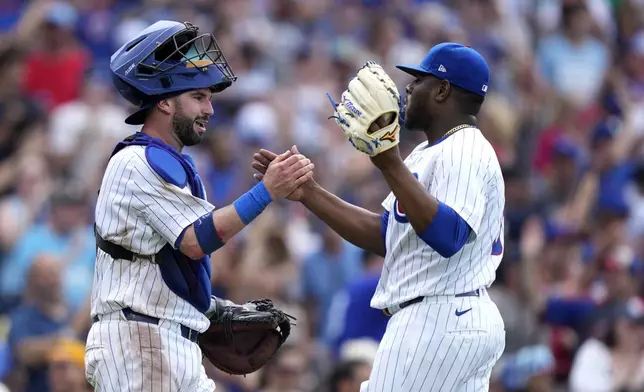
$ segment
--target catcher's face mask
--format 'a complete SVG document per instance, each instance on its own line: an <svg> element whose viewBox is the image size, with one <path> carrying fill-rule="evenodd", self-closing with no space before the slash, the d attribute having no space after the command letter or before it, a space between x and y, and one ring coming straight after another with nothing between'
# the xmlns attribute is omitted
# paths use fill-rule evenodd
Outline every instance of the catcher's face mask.
<svg viewBox="0 0 644 392"><path fill-rule="evenodd" d="M187 83L185 87L196 88L212 87L214 92L219 92L231 85L236 78L229 64L212 33L198 35L198 28L186 22L186 28L173 35L163 43L158 46L158 48L142 59L136 69L136 76L153 78L165 75L181 75L185 77L193 77L219 72L218 79L213 80L213 84L209 86L197 86L193 83ZM174 83L168 79L167 84Z"/></svg>
<svg viewBox="0 0 644 392"><path fill-rule="evenodd" d="M231 85L237 79L232 70L213 34L199 34L197 27L187 22L183 23L168 21L159 21L146 29L133 39L124 45L111 57L110 66L113 81L120 94L131 103L139 107L161 96L177 95L188 90L207 88L216 93L222 91Z"/></svg>
<svg viewBox="0 0 644 392"><path fill-rule="evenodd" d="M139 106L139 110L125 121L129 124L143 124L147 110L160 100L191 90L209 88L213 93L222 92L237 79L212 33L198 34L198 28L189 23L165 22L157 22L142 33L139 37L123 47L112 58L112 67L115 71L114 81L121 94L132 103ZM134 57L127 61L128 56Z"/></svg>

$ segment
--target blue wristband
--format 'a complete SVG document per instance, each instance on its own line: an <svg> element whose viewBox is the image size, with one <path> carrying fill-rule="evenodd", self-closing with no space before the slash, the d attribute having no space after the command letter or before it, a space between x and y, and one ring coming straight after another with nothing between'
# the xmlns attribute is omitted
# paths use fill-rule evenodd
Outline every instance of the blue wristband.
<svg viewBox="0 0 644 392"><path fill-rule="evenodd" d="M203 252L207 255L212 253L223 246L224 244L216 230L212 212L198 219L194 224L194 228L197 241Z"/></svg>
<svg viewBox="0 0 644 392"><path fill-rule="evenodd" d="M233 204L242 222L246 225L259 216L272 200L263 182L260 182L250 190L238 198Z"/></svg>

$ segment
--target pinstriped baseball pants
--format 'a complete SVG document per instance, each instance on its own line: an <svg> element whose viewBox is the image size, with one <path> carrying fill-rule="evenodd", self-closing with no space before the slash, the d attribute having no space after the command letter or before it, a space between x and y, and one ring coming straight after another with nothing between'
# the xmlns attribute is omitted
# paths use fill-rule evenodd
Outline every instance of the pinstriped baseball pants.
<svg viewBox="0 0 644 392"><path fill-rule="evenodd" d="M163 319L158 325L126 320L120 311L105 316L99 321L93 324L88 335L85 356L86 378L97 392L214 392L215 383L207 377L202 362L202 352L198 345L181 336L180 325Z"/></svg>
<svg viewBox="0 0 644 392"><path fill-rule="evenodd" d="M452 296L427 297L421 302L409 306L397 312L391 317L377 353L369 380L361 384L361 392L480 392L489 390L489 381L492 369L504 351L505 345L505 330L504 323L496 305L485 292L481 297L468 297L456 298Z"/></svg>

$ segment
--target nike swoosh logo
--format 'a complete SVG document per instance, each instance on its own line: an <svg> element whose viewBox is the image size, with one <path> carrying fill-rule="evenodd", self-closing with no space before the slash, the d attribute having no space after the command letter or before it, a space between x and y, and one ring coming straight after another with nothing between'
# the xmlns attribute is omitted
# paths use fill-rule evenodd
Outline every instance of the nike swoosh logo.
<svg viewBox="0 0 644 392"><path fill-rule="evenodd" d="M455 314L458 318L459 317L468 312L472 310L472 308L468 308L470 309L467 309L463 311L459 311L458 308L455 312Z"/></svg>

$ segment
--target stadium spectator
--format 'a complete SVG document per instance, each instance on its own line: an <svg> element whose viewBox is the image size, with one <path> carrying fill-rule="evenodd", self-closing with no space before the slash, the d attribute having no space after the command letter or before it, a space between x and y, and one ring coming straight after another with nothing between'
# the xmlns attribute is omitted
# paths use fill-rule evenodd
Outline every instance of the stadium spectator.
<svg viewBox="0 0 644 392"><path fill-rule="evenodd" d="M60 183L50 198L51 207L46 222L35 222L19 239L7 255L1 273L1 281L0 292L4 298L19 297L24 289L28 271L35 257L41 253L49 253L57 256L63 268L62 272L64 298L70 309L75 310L83 303L86 297L90 293L93 276L93 268L96 250L92 225L88 225L89 215L87 197L80 188L70 183Z"/></svg>
<svg viewBox="0 0 644 392"><path fill-rule="evenodd" d="M46 205L51 195L51 183L46 160L42 156L35 154L26 154L17 158L14 168L15 182L14 190L0 200L0 245L3 254L9 252L26 231L36 222L41 219Z"/></svg>
<svg viewBox="0 0 644 392"><path fill-rule="evenodd" d="M42 40L36 40L41 45L28 54L25 63L24 87L27 94L39 102L48 111L63 103L79 98L84 73L88 70L91 61L89 55L81 45L75 33L78 21L78 12L74 6L64 1L57 1L46 4L47 8L38 33Z"/></svg>
<svg viewBox="0 0 644 392"><path fill-rule="evenodd" d="M267 364L260 380L258 392L303 392L310 384L307 385L307 379L306 375L308 362L305 356L294 346L287 345L282 347L273 360Z"/></svg>
<svg viewBox="0 0 644 392"><path fill-rule="evenodd" d="M124 121L128 114L126 109L112 102L112 89L110 80L99 73L87 74L83 78L81 89L77 98L58 105L50 114L49 130L47 143L52 172L58 177L66 177L80 184L87 193L96 193L100 186L100 182L106 162L105 157L109 155L116 144L124 138L136 132L138 128L125 124Z"/></svg>
<svg viewBox="0 0 644 392"><path fill-rule="evenodd" d="M25 49L13 44L9 39L0 49L0 113L3 113L0 117L0 194L5 195L11 192L18 178L14 175L19 164L16 155L17 151L24 150L26 145L32 145L39 142L44 134L44 126L47 120L37 102L30 98L21 88L21 82L25 67L24 63Z"/></svg>
<svg viewBox="0 0 644 392"><path fill-rule="evenodd" d="M554 392L555 388L553 373L554 365L554 358L549 348L542 345L528 346L522 348L503 363L500 372L501 383L498 387L500 391L507 392Z"/></svg>
<svg viewBox="0 0 644 392"><path fill-rule="evenodd" d="M22 303L11 315L11 327L8 338L13 360L12 372L13 380L17 385L11 385L10 388L27 392L50 392L49 375L49 353L56 342L66 330L70 317L70 313L63 300L62 289L61 265L52 255L42 254L34 262L29 270L26 290Z"/></svg>
<svg viewBox="0 0 644 392"><path fill-rule="evenodd" d="M562 27L561 31L545 38L541 41L537 50L541 71L552 87L562 96L572 101L575 106L583 107L592 103L599 93L609 66L610 54L604 43L592 34L594 22L585 1L579 0L562 1L561 19Z"/></svg>
<svg viewBox="0 0 644 392"><path fill-rule="evenodd" d="M62 339L53 346L49 355L49 380L51 392L90 392L92 389L85 379L85 346L83 342L72 339Z"/></svg>
<svg viewBox="0 0 644 392"><path fill-rule="evenodd" d="M324 319L326 322L324 328L325 340L337 357L341 347L348 341L366 338L378 343L382 339L389 319L379 310L370 307L370 301L376 289L384 261L382 257L363 250L362 255L363 272L362 276L354 278L340 291L336 293Z"/></svg>
<svg viewBox="0 0 644 392"><path fill-rule="evenodd" d="M575 357L570 375L570 388L572 392L634 391L644 389L644 306L639 298L633 297L614 310L613 314L605 314L602 322L604 329L599 337L591 337L580 346Z"/></svg>
<svg viewBox="0 0 644 392"><path fill-rule="evenodd" d="M311 328L319 333L311 335L317 338L321 338L324 330L324 321L329 320L329 316L333 317L329 312L333 296L347 284L361 274L362 267L360 261L360 250L354 246L346 242L336 233L324 225L321 229L322 244L320 250L310 255L304 260L302 268L302 281L304 301L307 305L307 313Z"/></svg>
<svg viewBox="0 0 644 392"><path fill-rule="evenodd" d="M353 360L349 361L343 361L336 364L328 380L329 388L322 391L327 392L352 392L359 391L361 383L369 378L369 375L371 371L371 364L367 362L359 360Z"/></svg>

